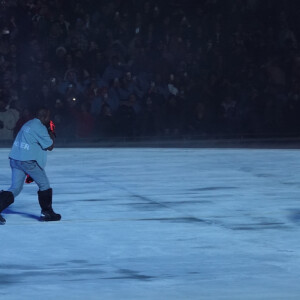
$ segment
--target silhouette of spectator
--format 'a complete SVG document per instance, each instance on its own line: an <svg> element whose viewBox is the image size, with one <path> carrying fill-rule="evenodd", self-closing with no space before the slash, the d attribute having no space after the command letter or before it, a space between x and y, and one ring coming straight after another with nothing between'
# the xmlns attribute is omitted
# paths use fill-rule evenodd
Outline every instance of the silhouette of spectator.
<svg viewBox="0 0 300 300"><path fill-rule="evenodd" d="M100 114L98 117L97 124L97 136L100 137L114 137L116 134L116 122L111 110L110 106L108 104L104 103L102 106Z"/></svg>
<svg viewBox="0 0 300 300"><path fill-rule="evenodd" d="M3 140L11 140L13 139L13 135L14 129L18 120L18 119L15 113L15 112L6 107L8 106L8 101L3 98L3 96L0 96L0 139Z"/></svg>

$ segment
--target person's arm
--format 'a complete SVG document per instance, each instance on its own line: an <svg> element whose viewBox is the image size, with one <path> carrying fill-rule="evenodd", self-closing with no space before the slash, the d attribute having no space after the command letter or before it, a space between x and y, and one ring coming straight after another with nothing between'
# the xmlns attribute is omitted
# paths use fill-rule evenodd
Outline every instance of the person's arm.
<svg viewBox="0 0 300 300"><path fill-rule="evenodd" d="M34 136L36 141L41 147L44 151L52 151L54 147L55 133L49 129L47 125L41 125L43 126L38 126L38 127L34 132Z"/></svg>
<svg viewBox="0 0 300 300"><path fill-rule="evenodd" d="M53 142L51 146L45 149L48 151L52 151L54 147L55 136L54 133L53 134L50 130L49 135Z"/></svg>
<svg viewBox="0 0 300 300"><path fill-rule="evenodd" d="M54 122L51 120L50 120L48 125L47 127L48 133L53 142L51 146L47 148L46 149L46 150L51 151L53 150L54 146L54 142L56 137L55 126Z"/></svg>

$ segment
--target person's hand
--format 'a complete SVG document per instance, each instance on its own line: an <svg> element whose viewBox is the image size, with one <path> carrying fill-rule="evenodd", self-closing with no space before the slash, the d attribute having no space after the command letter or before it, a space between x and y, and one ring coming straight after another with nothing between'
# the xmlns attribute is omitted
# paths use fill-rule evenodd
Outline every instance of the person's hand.
<svg viewBox="0 0 300 300"><path fill-rule="evenodd" d="M53 121L51 120L50 120L48 125L47 126L48 132L52 140L55 138L56 138L55 125Z"/></svg>
<svg viewBox="0 0 300 300"><path fill-rule="evenodd" d="M29 184L35 181L33 179L31 176L27 175L25 181L26 184Z"/></svg>
<svg viewBox="0 0 300 300"><path fill-rule="evenodd" d="M56 137L56 136L55 132L48 131L50 132L48 132L50 137L53 141L54 141Z"/></svg>

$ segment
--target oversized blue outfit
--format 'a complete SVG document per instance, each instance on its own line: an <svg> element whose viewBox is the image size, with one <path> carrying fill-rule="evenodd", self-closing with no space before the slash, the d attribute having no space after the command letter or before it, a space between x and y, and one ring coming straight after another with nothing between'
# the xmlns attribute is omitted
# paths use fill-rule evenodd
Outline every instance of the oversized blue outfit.
<svg viewBox="0 0 300 300"><path fill-rule="evenodd" d="M9 155L12 172L12 184L9 190L13 193L15 198L21 191L27 174L32 177L39 187L39 191L43 191L49 189L50 187L49 181L44 170L47 159L47 150L53 143L46 127L39 119L35 118L25 123L20 130L16 137Z"/></svg>

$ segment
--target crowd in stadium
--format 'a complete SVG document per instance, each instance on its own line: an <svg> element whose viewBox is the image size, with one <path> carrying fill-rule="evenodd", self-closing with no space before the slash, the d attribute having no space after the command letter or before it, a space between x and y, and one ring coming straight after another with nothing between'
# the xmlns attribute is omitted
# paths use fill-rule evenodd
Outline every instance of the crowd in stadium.
<svg viewBox="0 0 300 300"><path fill-rule="evenodd" d="M300 58L299 43L300 25L298 18L300 7L296 0L287 1L273 0L201 0L197 1L183 0L146 1L134 0L3 0L0 4L0 139L12 139L24 123L31 118L34 107L41 105L51 109L58 136L66 138L147 137L158 137L235 135L239 136L284 135L298 134L300 127Z"/></svg>

